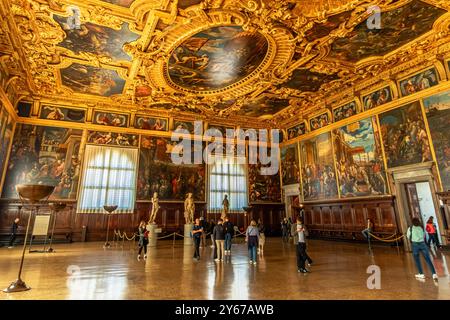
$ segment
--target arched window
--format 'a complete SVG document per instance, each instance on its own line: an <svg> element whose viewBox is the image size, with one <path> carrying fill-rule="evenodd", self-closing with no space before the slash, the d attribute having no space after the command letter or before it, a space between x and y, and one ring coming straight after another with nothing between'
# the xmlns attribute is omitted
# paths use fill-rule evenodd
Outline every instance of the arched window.
<svg viewBox="0 0 450 320"><path fill-rule="evenodd" d="M226 158L216 157L214 163L208 165L209 183L209 202L208 200L209 211L219 211L223 208L222 203L225 194L228 195L230 213L231 212L243 211L243 207L247 206L248 201L247 190L247 177L245 161L240 161L236 158Z"/></svg>
<svg viewBox="0 0 450 320"><path fill-rule="evenodd" d="M85 151L84 167L79 199L78 204L78 212L83 213L97 213L104 212L103 205L118 205L117 213L132 213L135 205L136 171L138 160L138 149L87 145Z"/></svg>

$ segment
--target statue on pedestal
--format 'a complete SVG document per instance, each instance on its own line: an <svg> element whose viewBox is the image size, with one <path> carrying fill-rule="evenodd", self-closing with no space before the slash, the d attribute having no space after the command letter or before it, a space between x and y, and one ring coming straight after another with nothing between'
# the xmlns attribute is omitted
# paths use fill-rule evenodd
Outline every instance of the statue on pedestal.
<svg viewBox="0 0 450 320"><path fill-rule="evenodd" d="M221 218L223 221L228 214L229 210L229 202L228 197L229 196L225 195L222 203L223 207L221 217Z"/></svg>
<svg viewBox="0 0 450 320"><path fill-rule="evenodd" d="M155 191L151 200L152 206L152 207L148 224L153 224L155 223L156 215L159 210L160 206L159 205L158 193L156 192Z"/></svg>
<svg viewBox="0 0 450 320"><path fill-rule="evenodd" d="M192 193L188 193L187 196L187 197L184 203L184 207L185 211L184 213L185 219L185 223L188 224L193 224L194 219L195 205Z"/></svg>

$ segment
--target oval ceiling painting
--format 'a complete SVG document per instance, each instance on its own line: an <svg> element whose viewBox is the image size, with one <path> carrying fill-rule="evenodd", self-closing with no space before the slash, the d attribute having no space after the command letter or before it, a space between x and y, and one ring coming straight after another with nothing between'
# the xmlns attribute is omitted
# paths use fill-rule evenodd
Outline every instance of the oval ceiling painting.
<svg viewBox="0 0 450 320"><path fill-rule="evenodd" d="M169 74L172 82L179 86L190 90L201 91L205 91L221 89L239 81L252 73L265 59L268 49L268 44L266 38L258 32L246 32L239 26L227 26L225 27L215 27L198 33L186 40L173 51L169 61Z"/></svg>

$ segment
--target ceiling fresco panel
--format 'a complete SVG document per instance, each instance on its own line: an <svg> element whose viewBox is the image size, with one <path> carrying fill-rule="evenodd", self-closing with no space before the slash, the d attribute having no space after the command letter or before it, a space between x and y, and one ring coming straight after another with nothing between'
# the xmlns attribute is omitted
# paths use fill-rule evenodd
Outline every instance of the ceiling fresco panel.
<svg viewBox="0 0 450 320"><path fill-rule="evenodd" d="M289 81L281 86L286 87L304 92L317 92L321 87L323 85L332 81L339 79L338 74L328 74L316 72L311 71L307 69L299 69L294 71L292 77Z"/></svg>
<svg viewBox="0 0 450 320"><path fill-rule="evenodd" d="M356 26L346 37L338 39L333 43L329 57L335 58L341 60L355 62L371 56L383 56L431 30L434 22L447 11L423 2L416 0L409 4L388 12L382 12L381 17L381 29L369 29L365 21Z"/></svg>

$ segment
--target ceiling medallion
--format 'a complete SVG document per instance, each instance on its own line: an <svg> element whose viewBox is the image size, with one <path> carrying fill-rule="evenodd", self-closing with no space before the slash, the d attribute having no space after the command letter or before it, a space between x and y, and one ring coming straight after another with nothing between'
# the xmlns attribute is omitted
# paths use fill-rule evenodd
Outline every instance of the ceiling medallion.
<svg viewBox="0 0 450 320"><path fill-rule="evenodd" d="M167 68L172 85L191 91L211 91L223 89L242 80L249 78L264 65L268 51L268 42L262 34L256 31L244 31L241 26L219 26L202 31L188 38L172 51Z"/></svg>
<svg viewBox="0 0 450 320"><path fill-rule="evenodd" d="M158 59L146 70L147 80L155 87L165 88L165 93L180 93L208 97L219 96L224 100L237 98L259 89L261 85L259 74L271 74L275 72L282 66L286 66L293 53L293 49L290 43L292 35L281 28L275 28L269 33L253 26L249 29L248 24L249 18L236 11L220 10L212 10L191 18L188 23L182 23L171 28L170 32L165 33L163 39L158 39Z"/></svg>

